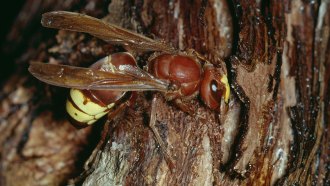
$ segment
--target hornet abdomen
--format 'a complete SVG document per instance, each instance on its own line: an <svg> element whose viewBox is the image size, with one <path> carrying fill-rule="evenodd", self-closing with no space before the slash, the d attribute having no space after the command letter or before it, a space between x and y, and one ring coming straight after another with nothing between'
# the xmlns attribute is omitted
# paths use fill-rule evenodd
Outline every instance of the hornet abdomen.
<svg viewBox="0 0 330 186"><path fill-rule="evenodd" d="M128 93L122 91L104 90L85 90L71 89L69 96L66 103L66 109L69 116L72 122L76 127L80 128L88 126L94 123L99 119L104 116L112 110L113 110L115 106L124 100L128 96L124 96ZM132 55L128 53L124 52L125 53L119 53L113 54L101 59L89 67L103 71L110 71L114 69L114 68L119 69L119 65L129 65L136 66L136 62Z"/></svg>

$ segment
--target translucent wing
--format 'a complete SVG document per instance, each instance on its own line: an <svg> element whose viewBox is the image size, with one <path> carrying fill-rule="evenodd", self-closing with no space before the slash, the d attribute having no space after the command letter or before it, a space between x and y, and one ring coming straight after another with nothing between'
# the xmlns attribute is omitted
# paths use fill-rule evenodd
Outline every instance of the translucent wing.
<svg viewBox="0 0 330 186"><path fill-rule="evenodd" d="M89 16L77 13L62 11L55 11L53 12L49 12L42 15L41 24L46 27L87 33L104 40L108 42L112 42L123 45L127 45L131 47L143 50L156 51L163 51L169 53L175 53L176 50L172 47L163 42L157 41L144 36L125 29L112 24L107 23L99 19Z"/></svg>
<svg viewBox="0 0 330 186"><path fill-rule="evenodd" d="M49 84L62 87L71 88L83 89L106 90L134 91L154 90L161 91L167 91L169 86L168 83L155 78L146 72L142 70L137 67L126 65L121 65L119 70L116 70L112 72L108 72L85 68L62 65L50 64L35 62L31 63L29 69L30 73L38 79Z"/></svg>

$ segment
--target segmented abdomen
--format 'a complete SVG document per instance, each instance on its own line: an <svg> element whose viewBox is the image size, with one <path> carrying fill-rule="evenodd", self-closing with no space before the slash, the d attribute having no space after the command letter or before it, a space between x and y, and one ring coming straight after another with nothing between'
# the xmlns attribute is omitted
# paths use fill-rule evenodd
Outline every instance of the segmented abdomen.
<svg viewBox="0 0 330 186"><path fill-rule="evenodd" d="M116 104L121 104L121 103L125 97L126 93L121 91L103 90L85 90L71 89L70 94L67 100L66 105L66 109L72 122L76 127L80 128L88 126L94 123L103 116L110 112ZM104 71L111 71L115 68L119 69L119 65L129 65L136 66L136 62L134 58L131 54L124 52L120 53L117 53L103 58L93 64L90 68L99 70Z"/></svg>
<svg viewBox="0 0 330 186"><path fill-rule="evenodd" d="M66 109L69 115L73 121L73 123L77 125L77 127L84 127L92 124L105 115L106 115L115 104L116 103L111 103L107 105L101 102L102 101L94 102L93 102L91 98L85 93L88 91L84 90L72 89L71 88L69 97L66 103ZM92 92L89 91L89 95L93 95Z"/></svg>

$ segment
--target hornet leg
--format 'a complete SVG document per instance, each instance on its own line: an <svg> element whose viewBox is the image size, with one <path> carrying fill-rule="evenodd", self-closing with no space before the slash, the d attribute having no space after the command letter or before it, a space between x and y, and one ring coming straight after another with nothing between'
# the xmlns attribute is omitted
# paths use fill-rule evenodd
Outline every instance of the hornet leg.
<svg viewBox="0 0 330 186"><path fill-rule="evenodd" d="M157 99L155 95L152 101L151 113L149 126L154 134L156 141L159 145L163 154L164 154L165 159L171 171L175 169L175 165L172 157L167 150L166 146L157 129L155 125L156 125L157 120L156 119L156 101Z"/></svg>

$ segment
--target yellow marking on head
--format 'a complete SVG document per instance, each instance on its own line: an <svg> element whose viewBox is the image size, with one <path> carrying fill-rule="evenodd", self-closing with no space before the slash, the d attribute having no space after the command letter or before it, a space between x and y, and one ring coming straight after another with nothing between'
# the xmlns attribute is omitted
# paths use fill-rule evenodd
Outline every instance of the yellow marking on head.
<svg viewBox="0 0 330 186"><path fill-rule="evenodd" d="M93 116L104 112L108 109L109 109L108 106L103 107L93 102L87 97L79 90L75 89L71 89L70 91L70 95L73 101L78 108L79 106L79 109L88 114Z"/></svg>
<svg viewBox="0 0 330 186"><path fill-rule="evenodd" d="M225 84L225 89L226 87L224 98L225 102L228 103L230 95L230 88L227 77L228 76L224 75L222 76L220 81Z"/></svg>
<svg viewBox="0 0 330 186"><path fill-rule="evenodd" d="M92 116L80 111L81 110L76 109L68 99L66 102L66 109L68 113L71 117L77 121L82 123L86 123L90 121L95 119L94 116Z"/></svg>

